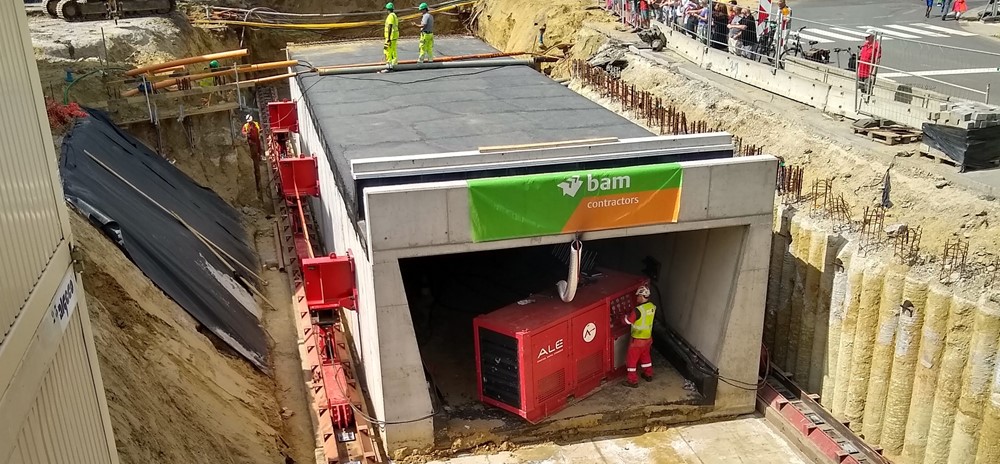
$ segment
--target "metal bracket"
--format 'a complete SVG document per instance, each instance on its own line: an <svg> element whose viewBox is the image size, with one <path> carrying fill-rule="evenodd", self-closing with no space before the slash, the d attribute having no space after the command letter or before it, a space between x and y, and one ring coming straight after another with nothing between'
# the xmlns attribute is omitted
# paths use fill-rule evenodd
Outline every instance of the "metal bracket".
<svg viewBox="0 0 1000 464"><path fill-rule="evenodd" d="M82 251L79 247L75 245L71 245L70 248L71 263L75 272L82 273L84 269L83 255Z"/></svg>

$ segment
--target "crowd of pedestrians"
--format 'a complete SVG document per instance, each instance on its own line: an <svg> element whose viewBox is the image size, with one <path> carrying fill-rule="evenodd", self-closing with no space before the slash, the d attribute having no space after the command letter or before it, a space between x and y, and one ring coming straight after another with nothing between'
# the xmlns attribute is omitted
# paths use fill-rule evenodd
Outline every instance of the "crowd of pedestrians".
<svg viewBox="0 0 1000 464"><path fill-rule="evenodd" d="M721 1L697 0L606 0L606 8L620 17L622 22L636 30L649 27L652 19L685 33L711 47L751 59L759 59L763 47L762 39L773 40L773 33L762 37L758 30L758 22L752 9L739 7L736 0L729 0L727 4ZM779 5L784 18L790 17L787 7L783 1Z"/></svg>

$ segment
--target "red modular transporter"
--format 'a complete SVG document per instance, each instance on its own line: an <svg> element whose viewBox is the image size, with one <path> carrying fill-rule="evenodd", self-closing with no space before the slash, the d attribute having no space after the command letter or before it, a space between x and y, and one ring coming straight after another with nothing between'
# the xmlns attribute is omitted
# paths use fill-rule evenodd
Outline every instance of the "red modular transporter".
<svg viewBox="0 0 1000 464"><path fill-rule="evenodd" d="M613 320L622 318L625 311L635 306L635 289L647 282L646 278L613 271L605 271L599 277L579 285L574 301L563 303L555 293L534 296L524 304L516 303L476 318L474 324L479 396L482 402L510 411L534 424L565 407L569 398L581 398L589 394L605 380L623 373L623 366L615 361L615 336L625 324Z"/></svg>

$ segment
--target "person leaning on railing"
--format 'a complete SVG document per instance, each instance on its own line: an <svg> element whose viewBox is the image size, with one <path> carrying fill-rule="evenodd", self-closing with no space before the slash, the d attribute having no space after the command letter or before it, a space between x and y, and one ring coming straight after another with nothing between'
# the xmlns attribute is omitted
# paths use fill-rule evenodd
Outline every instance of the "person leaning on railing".
<svg viewBox="0 0 1000 464"><path fill-rule="evenodd" d="M863 93L870 93L876 71L877 64L880 60L881 54L880 44L875 39L875 31L869 28L866 32L866 37L865 42L861 48L858 59L857 73L859 86Z"/></svg>

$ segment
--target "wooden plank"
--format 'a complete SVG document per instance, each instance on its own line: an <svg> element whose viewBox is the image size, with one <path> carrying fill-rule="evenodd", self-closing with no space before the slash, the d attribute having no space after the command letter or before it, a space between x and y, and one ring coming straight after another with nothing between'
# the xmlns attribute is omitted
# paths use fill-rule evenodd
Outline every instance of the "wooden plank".
<svg viewBox="0 0 1000 464"><path fill-rule="evenodd" d="M228 102L182 111L185 117L203 114L207 114L237 109L241 106L236 102ZM170 111L159 114L159 120L175 119L181 116L182 112L178 111ZM118 125L129 125L141 123L149 123L149 118L144 118L120 122L117 122Z"/></svg>
<svg viewBox="0 0 1000 464"><path fill-rule="evenodd" d="M586 145L613 143L620 141L615 137L575 140L556 142L548 142L528 144L499 146L485 147L481 147L477 150L482 154L508 151L532 149L551 148Z"/></svg>

